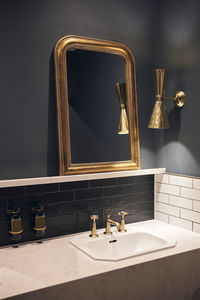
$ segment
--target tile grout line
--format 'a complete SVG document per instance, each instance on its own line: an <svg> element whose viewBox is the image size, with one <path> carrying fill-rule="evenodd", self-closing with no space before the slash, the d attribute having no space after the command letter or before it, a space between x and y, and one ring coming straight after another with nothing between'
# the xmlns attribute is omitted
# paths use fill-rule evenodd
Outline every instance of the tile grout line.
<svg viewBox="0 0 200 300"><path fill-rule="evenodd" d="M188 208L180 206L173 205L169 203L166 203L161 201L157 201L155 202L163 204L178 208L187 210L192 212L196 212L200 214L200 211Z"/></svg>
<svg viewBox="0 0 200 300"><path fill-rule="evenodd" d="M185 197L187 196L182 196L181 194L179 195L171 194L163 192L157 191L156 192L156 193L165 194L166 195L178 197L186 199L195 201L199 201L200 203L200 199L196 199ZM200 189L199 192L200 194Z"/></svg>
<svg viewBox="0 0 200 300"><path fill-rule="evenodd" d="M199 189L194 187L193 188L193 184L192 187L185 186L183 185L171 184L159 182L156 182L156 184L164 185L175 186L182 188L184 188L192 190L199 191L200 193L200 187Z"/></svg>

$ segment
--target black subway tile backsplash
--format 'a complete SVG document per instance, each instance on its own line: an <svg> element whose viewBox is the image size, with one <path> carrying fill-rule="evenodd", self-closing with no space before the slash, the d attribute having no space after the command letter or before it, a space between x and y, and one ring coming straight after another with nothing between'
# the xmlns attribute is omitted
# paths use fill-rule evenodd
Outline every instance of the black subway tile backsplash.
<svg viewBox="0 0 200 300"><path fill-rule="evenodd" d="M142 214L138 213L136 214L130 214L126 216L126 221L127 225L129 223L134 223L144 221L143 216Z"/></svg>
<svg viewBox="0 0 200 300"><path fill-rule="evenodd" d="M75 225L76 223L76 214L74 213L69 213L71 214L60 215L52 216L47 219L47 228L50 229L55 227L60 228L66 228L64 227L70 225Z"/></svg>
<svg viewBox="0 0 200 300"><path fill-rule="evenodd" d="M60 183L60 191L78 190L79 189L89 188L89 180L85 181L80 181L70 182Z"/></svg>
<svg viewBox="0 0 200 300"><path fill-rule="evenodd" d="M153 191L154 189L154 182L147 182L149 183L144 183L136 184L132 185L133 191L135 193L145 192L149 191Z"/></svg>
<svg viewBox="0 0 200 300"><path fill-rule="evenodd" d="M15 197L13 196L12 196L8 198L8 209L11 210L15 208L21 208L23 205L24 201L24 197L20 196Z"/></svg>
<svg viewBox="0 0 200 300"><path fill-rule="evenodd" d="M131 187L133 186L129 185L116 185L118 186L106 187L104 189L104 196L107 197L115 195L123 195L130 194L131 192Z"/></svg>
<svg viewBox="0 0 200 300"><path fill-rule="evenodd" d="M110 197L106 198L94 199L90 200L90 209L97 209L102 208L111 207L113 206L113 202L117 201L116 200L116 197Z"/></svg>
<svg viewBox="0 0 200 300"><path fill-rule="evenodd" d="M4 188L0 188L0 197L4 197L19 196L23 196L25 193L25 188L21 186L19 187L12 187Z"/></svg>
<svg viewBox="0 0 200 300"><path fill-rule="evenodd" d="M153 210L151 211L146 211L142 213L142 217L143 221L149 220L154 218L154 211Z"/></svg>
<svg viewBox="0 0 200 300"><path fill-rule="evenodd" d="M64 191L66 192L50 193L44 194L41 200L42 204L46 204L55 203L66 201L70 201L74 200L74 191Z"/></svg>
<svg viewBox="0 0 200 300"><path fill-rule="evenodd" d="M2 198L0 198L0 210L4 210L7 209L8 205L8 202L6 197Z"/></svg>
<svg viewBox="0 0 200 300"><path fill-rule="evenodd" d="M99 217L97 224L97 228L101 228L105 226L105 221L108 214L115 220L120 220L118 212L123 210L128 212L126 219L126 223L138 222L154 218L154 175L146 175L142 176L137 176L117 178L89 180L53 184L36 185L20 187L0 188L0 246L17 243L11 239L8 232L9 224L9 218L7 214L7 208L20 207L21 211L20 213L23 221L24 232L22 236L21 242L34 241L40 238L34 235L32 218L33 216L32 209L37 203L41 203L44 207L47 221L47 227L45 235L41 237L42 239L52 237L84 231L91 229L91 223L90 216L96 213Z"/></svg>
<svg viewBox="0 0 200 300"><path fill-rule="evenodd" d="M75 191L75 200L90 199L95 198L99 198L103 197L103 188L91 188L89 189L79 190Z"/></svg>
<svg viewBox="0 0 200 300"><path fill-rule="evenodd" d="M26 194L30 195L35 194L40 194L54 192L58 192L58 186L59 188L58 184L56 184L52 183L54 184L49 184L35 185L27 186L26 189Z"/></svg>
<svg viewBox="0 0 200 300"><path fill-rule="evenodd" d="M118 184L128 184L141 183L150 182L154 182L154 175L144 175L140 176L135 176L123 177L117 178Z"/></svg>
<svg viewBox="0 0 200 300"><path fill-rule="evenodd" d="M88 210L89 211L84 211L80 212L80 211L76 213L77 221L77 223L88 223L89 226L90 215L90 211Z"/></svg>
<svg viewBox="0 0 200 300"><path fill-rule="evenodd" d="M1 211L0 212L0 226L1 228L1 224L8 223L6 222L8 218L7 211L8 210L3 210ZM0 237L1 239L1 235Z"/></svg>
<svg viewBox="0 0 200 300"><path fill-rule="evenodd" d="M112 206L121 205L119 206L123 205L126 206L130 204L136 203L140 203L144 201L143 198L143 193L131 193L133 194L125 195L117 196L116 200L114 201L113 202L114 205Z"/></svg>
<svg viewBox="0 0 200 300"><path fill-rule="evenodd" d="M109 186L113 186L117 184L117 178L109 178L107 179L103 179L91 180L90 182L90 186L93 187L100 187Z"/></svg>
<svg viewBox="0 0 200 300"><path fill-rule="evenodd" d="M142 201L146 202L147 201L152 201L153 198L154 200L154 189L153 191L149 191L142 193L140 193L142 200Z"/></svg>
<svg viewBox="0 0 200 300"><path fill-rule="evenodd" d="M87 200L82 200L80 201L72 201L59 203L58 208L58 214L66 214L70 212L84 211L89 210L89 201Z"/></svg>

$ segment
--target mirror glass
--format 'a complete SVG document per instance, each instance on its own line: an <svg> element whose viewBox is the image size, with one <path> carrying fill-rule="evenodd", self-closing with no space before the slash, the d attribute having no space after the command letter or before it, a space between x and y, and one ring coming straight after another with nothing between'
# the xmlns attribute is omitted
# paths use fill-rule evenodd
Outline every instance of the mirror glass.
<svg viewBox="0 0 200 300"><path fill-rule="evenodd" d="M71 153L71 160L72 164L87 163L96 163L118 161L125 161L130 160L129 134L118 135L118 127L120 116L120 105L115 86L119 82L125 82L125 61L123 57L115 54L81 49L69 49L66 54L67 78L70 133Z"/></svg>

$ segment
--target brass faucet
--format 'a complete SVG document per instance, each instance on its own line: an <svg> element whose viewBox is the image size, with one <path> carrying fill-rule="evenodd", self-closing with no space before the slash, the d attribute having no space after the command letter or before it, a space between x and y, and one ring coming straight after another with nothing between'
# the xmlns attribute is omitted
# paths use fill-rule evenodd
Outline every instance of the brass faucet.
<svg viewBox="0 0 200 300"><path fill-rule="evenodd" d="M96 232L96 220L98 220L98 215L92 215L91 218L91 220L93 220L92 228L91 233L89 236L93 238L99 237L98 236L98 234Z"/></svg>
<svg viewBox="0 0 200 300"><path fill-rule="evenodd" d="M116 226L118 231L121 232L126 232L127 230L125 228L125 221L124 216L127 215L127 212L122 211L117 214L121 216L121 223L115 221L111 219L110 220L110 215L107 215L106 227L105 230L104 234L109 235L113 234L112 233L110 229L111 225L111 224Z"/></svg>

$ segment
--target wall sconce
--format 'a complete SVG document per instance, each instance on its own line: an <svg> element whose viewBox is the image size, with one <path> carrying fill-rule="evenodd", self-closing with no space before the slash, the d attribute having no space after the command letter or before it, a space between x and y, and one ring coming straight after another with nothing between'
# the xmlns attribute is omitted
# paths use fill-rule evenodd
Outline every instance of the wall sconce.
<svg viewBox="0 0 200 300"><path fill-rule="evenodd" d="M165 96L166 85L167 79L167 70L165 69L154 69L153 72L155 84L156 100L152 114L149 123L148 128L157 129L167 129L170 127L167 113L166 106L164 100L171 100L175 101L176 106L180 108L185 104L186 97L184 92L182 91L177 91L174 98L166 97Z"/></svg>
<svg viewBox="0 0 200 300"><path fill-rule="evenodd" d="M116 83L115 86L117 94L119 99L120 105L120 117L118 129L118 134L128 134L129 132L128 120L127 116L126 99L126 84L124 83Z"/></svg>

